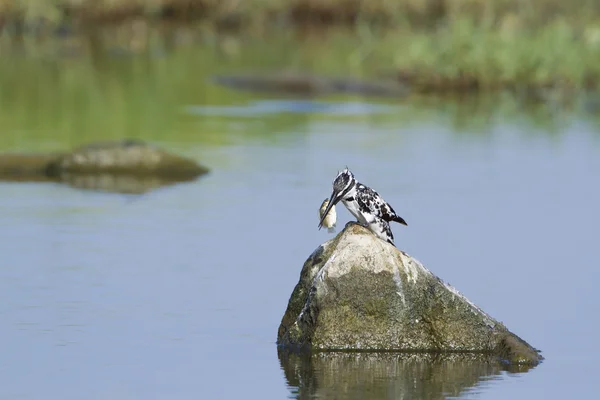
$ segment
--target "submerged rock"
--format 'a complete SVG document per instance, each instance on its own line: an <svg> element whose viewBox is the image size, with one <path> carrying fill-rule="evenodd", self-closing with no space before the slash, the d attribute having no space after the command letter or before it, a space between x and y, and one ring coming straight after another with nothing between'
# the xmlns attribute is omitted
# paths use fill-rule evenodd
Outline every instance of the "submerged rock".
<svg viewBox="0 0 600 400"><path fill-rule="evenodd" d="M543 359L539 352L480 309L451 286L445 283L412 257L376 237L367 229L355 223L349 223L336 237L317 248L304 264L299 281L292 294L278 332L278 345L285 347L324 350L415 351L439 352L454 351L490 353L514 364L536 364Z"/></svg>

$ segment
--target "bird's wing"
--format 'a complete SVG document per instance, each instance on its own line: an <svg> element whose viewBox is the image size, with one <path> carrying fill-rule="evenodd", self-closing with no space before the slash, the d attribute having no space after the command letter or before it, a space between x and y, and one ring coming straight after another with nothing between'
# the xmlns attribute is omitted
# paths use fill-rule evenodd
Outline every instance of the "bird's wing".
<svg viewBox="0 0 600 400"><path fill-rule="evenodd" d="M383 202L378 193L374 190L361 184L357 191L357 201L362 209L369 210L370 213L382 219L382 214L381 214Z"/></svg>
<svg viewBox="0 0 600 400"><path fill-rule="evenodd" d="M362 190L358 190L357 196L357 200L375 215L388 222L395 221L403 224L407 224L401 217L397 215L395 211L375 190L363 185Z"/></svg>

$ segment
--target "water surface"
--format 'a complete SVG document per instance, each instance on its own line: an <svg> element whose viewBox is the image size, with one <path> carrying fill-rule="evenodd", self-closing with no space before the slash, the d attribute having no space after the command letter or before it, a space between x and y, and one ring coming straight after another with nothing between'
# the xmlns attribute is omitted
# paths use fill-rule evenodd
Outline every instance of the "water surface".
<svg viewBox="0 0 600 400"><path fill-rule="evenodd" d="M598 298L595 294L598 271L595 254L600 200L600 136L596 121L587 115L540 106L527 110L519 101L503 99L466 101L398 101L344 97L294 99L235 92L209 84L211 74L238 69L301 67L325 53L311 48L289 49L275 39L271 46L243 48L238 56L224 56L217 46L191 42L157 56L102 57L99 64L87 57L37 59L29 54L1 61L0 151L42 151L63 149L98 139L140 138L193 158L213 170L197 181L164 187L137 196L86 190L52 183L0 183L0 272L1 398L113 399L118 398L174 399L293 398L506 398L593 398L598 371L596 342ZM408 222L408 227L393 226L397 245L539 350L547 360L534 370L506 370L497 365L461 359L415 359L408 355L319 355L309 358L278 352L275 343L277 328L306 257L331 235L317 228L317 210L338 170L347 165L363 183L376 188ZM323 71L342 67L344 57L338 54L330 67L320 60ZM348 211L338 208L338 227L351 219ZM281 57L266 57L277 48Z"/></svg>

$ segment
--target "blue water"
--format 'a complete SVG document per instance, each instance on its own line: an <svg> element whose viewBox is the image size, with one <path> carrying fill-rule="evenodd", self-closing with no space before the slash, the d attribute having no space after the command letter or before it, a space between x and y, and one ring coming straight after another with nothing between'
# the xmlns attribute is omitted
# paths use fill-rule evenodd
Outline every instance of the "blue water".
<svg viewBox="0 0 600 400"><path fill-rule="evenodd" d="M600 131L584 118L565 121L555 133L525 122L499 119L465 133L452 125L450 116L434 108L420 111L420 118L410 122L395 116L399 106L393 106L382 118L335 118L319 117L272 132L272 136L245 137L239 133L262 117L266 126L271 112L250 119L203 115L197 118L219 118L220 133L230 139L226 143L210 144L199 133L197 144L165 140L157 144L194 158L213 169L210 174L194 182L167 187L136 196L80 190L51 183L0 183L0 355L0 399L159 399L310 398L329 393L325 398L405 398L534 399L594 398L596 394L598 309L600 305L596 291L599 275L596 257L600 219ZM393 226L397 245L536 348L541 349L546 360L534 370L517 373L471 364L449 364L446 376L434 364L374 359L370 364L354 359L347 364L332 360L292 364L279 360L275 343L277 329L306 257L331 235L317 229L319 204L328 194L337 171L347 165L361 181L379 191L407 221L409 227ZM338 228L351 218L347 211L338 207ZM364 397L341 388L363 389Z"/></svg>
<svg viewBox="0 0 600 400"><path fill-rule="evenodd" d="M184 111L193 115L200 115L244 117L263 117L270 114L281 114L285 113L306 114L319 114L348 116L363 115L369 115L383 113L391 113L397 108L391 105L375 104L364 102L330 102L310 100L255 100L247 104L228 106L201 106L197 105L184 107Z"/></svg>

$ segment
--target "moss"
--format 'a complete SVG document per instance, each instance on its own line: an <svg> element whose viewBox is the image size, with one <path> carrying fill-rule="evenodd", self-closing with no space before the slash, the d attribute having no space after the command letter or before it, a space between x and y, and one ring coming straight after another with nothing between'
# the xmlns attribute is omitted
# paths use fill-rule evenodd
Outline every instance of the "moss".
<svg viewBox="0 0 600 400"><path fill-rule="evenodd" d="M373 298L366 301L363 306L366 317L374 317L375 319L380 318L387 317L390 313L389 306L390 308L389 302L384 298Z"/></svg>
<svg viewBox="0 0 600 400"><path fill-rule="evenodd" d="M507 330L500 335L501 337L496 347L495 352L507 363L521 365L535 365L534 360L541 358L539 350L535 349L526 342L520 338L510 334Z"/></svg>

